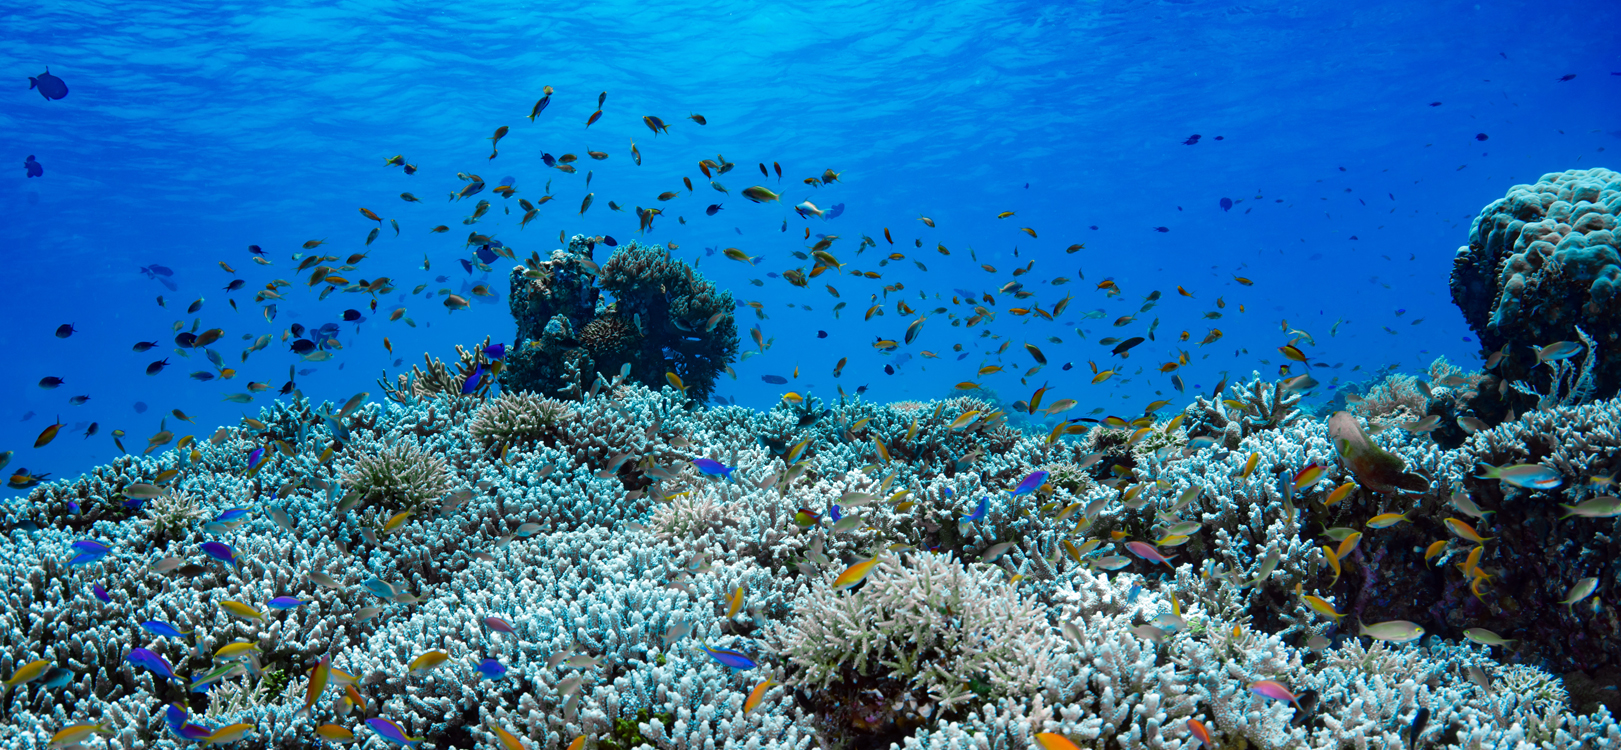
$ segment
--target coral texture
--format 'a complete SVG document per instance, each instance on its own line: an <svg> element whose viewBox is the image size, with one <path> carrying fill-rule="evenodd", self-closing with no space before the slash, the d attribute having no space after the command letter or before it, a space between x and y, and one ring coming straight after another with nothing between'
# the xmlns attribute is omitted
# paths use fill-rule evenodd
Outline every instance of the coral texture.
<svg viewBox="0 0 1621 750"><path fill-rule="evenodd" d="M738 337L733 298L659 245L645 246L633 241L617 248L600 268L592 259L596 240L578 235L544 262L537 257L512 271L510 306L518 327L515 347L501 381L507 389L532 391L554 398L562 393L577 399L601 377L626 376L630 381L655 388L662 387L671 372L680 378L689 397L703 403L712 394L715 380L738 355Z"/></svg>
<svg viewBox="0 0 1621 750"><path fill-rule="evenodd" d="M1531 348L1577 339L1576 327L1584 329L1595 338L1603 360L1597 367L1596 396L1615 396L1621 383L1621 299L1616 296L1621 279L1621 242L1616 235L1618 218L1621 214L1621 173L1599 168L1545 174L1534 184L1513 186L1504 197L1486 206L1472 224L1468 245L1457 250L1450 282L1452 297L1488 352L1507 347L1499 373L1512 381L1547 375L1532 370L1538 362Z"/></svg>

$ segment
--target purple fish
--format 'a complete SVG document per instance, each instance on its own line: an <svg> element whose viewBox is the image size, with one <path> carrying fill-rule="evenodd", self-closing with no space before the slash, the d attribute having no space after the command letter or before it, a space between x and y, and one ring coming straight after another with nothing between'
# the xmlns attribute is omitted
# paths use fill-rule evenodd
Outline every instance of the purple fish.
<svg viewBox="0 0 1621 750"><path fill-rule="evenodd" d="M1015 496L1028 493L1036 490L1044 484L1049 476L1049 472L1045 471L1035 471L1030 474L1019 483L1011 493Z"/></svg>
<svg viewBox="0 0 1621 750"><path fill-rule="evenodd" d="M1229 211L1233 206L1233 202L1230 198L1225 197L1221 198L1219 203L1221 208L1224 212Z"/></svg>
<svg viewBox="0 0 1621 750"><path fill-rule="evenodd" d="M294 609L308 603L311 600L300 600L295 597L285 596L278 596L270 600L266 603L270 608L283 611L287 610Z"/></svg>
<svg viewBox="0 0 1621 750"><path fill-rule="evenodd" d="M472 373L468 376L461 389L461 393L465 395L473 393L479 386L483 378L484 370L484 365L478 364Z"/></svg>
<svg viewBox="0 0 1621 750"><path fill-rule="evenodd" d="M256 473L263 462L266 452L264 447L259 447L250 452L248 459L248 472L250 476Z"/></svg>
<svg viewBox="0 0 1621 750"><path fill-rule="evenodd" d="M499 360L503 358L506 352L506 348L504 343L494 343L484 348L484 354L488 357L495 360Z"/></svg>
<svg viewBox="0 0 1621 750"><path fill-rule="evenodd" d="M421 737L411 737L405 734L404 729L390 720L379 718L375 718L365 721L369 727L388 743L406 747L410 747L422 741Z"/></svg>
<svg viewBox="0 0 1621 750"><path fill-rule="evenodd" d="M251 513L251 509L238 507L225 510L216 517L215 521L223 523L234 521L245 517Z"/></svg>
<svg viewBox="0 0 1621 750"><path fill-rule="evenodd" d="M210 557L234 567L238 565L235 551L228 545L222 543L209 541L211 542L203 542L200 546L203 552Z"/></svg>
<svg viewBox="0 0 1621 750"><path fill-rule="evenodd" d="M111 599L109 593L99 584L93 584L92 589L94 596L101 601L105 603L111 603Z"/></svg>
<svg viewBox="0 0 1621 750"><path fill-rule="evenodd" d="M479 673L486 679L493 680L498 680L506 676L508 670L497 659L485 659L478 664L476 668Z"/></svg>
<svg viewBox="0 0 1621 750"><path fill-rule="evenodd" d="M703 650L718 662L725 666L740 670L754 669L757 663L747 656L738 652L724 649L717 649L706 646L700 646Z"/></svg>
<svg viewBox="0 0 1621 750"><path fill-rule="evenodd" d="M69 566L77 566L91 564L99 561L111 552L111 548L93 540L81 540L73 542L72 547L79 553L68 561Z"/></svg>
<svg viewBox="0 0 1621 750"><path fill-rule="evenodd" d="M174 673L172 666L160 655L147 649L137 647L130 649L125 658L126 663L146 669L163 678L181 681Z"/></svg>
<svg viewBox="0 0 1621 750"><path fill-rule="evenodd" d="M970 522L977 522L981 521L985 518L988 508L988 497L982 497L975 511L969 515L962 517L961 521Z"/></svg>
<svg viewBox="0 0 1621 750"><path fill-rule="evenodd" d="M706 475L722 477L724 480L731 481L731 474L737 467L729 467L725 466L719 462L708 458L701 458L692 460L693 465L702 473Z"/></svg>
<svg viewBox="0 0 1621 750"><path fill-rule="evenodd" d="M200 741L206 739L212 734L212 730L204 726L189 723L189 713L178 704L170 704L165 713L165 722L173 733L183 739L194 741Z"/></svg>

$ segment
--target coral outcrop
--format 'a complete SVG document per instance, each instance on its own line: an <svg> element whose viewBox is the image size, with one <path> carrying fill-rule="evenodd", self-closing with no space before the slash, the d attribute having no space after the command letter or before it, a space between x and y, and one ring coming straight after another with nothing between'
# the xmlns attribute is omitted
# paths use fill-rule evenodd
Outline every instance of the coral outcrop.
<svg viewBox="0 0 1621 750"><path fill-rule="evenodd" d="M506 389L532 391L548 397L570 397L577 400L601 378L623 375L631 382L661 388L671 372L681 379L688 397L703 403L713 392L715 380L738 355L738 337L733 298L661 246L627 242L599 266L592 258L599 238L575 237L544 261L535 255L511 272L510 308L517 323L517 337L500 380Z"/></svg>
<svg viewBox="0 0 1621 750"><path fill-rule="evenodd" d="M1452 296L1487 353L1507 348L1498 373L1509 380L1536 379L1539 384L1547 382L1547 369L1538 367L1533 347L1578 340L1577 327L1592 335L1600 352L1594 396L1613 397L1621 385L1621 297L1616 296L1621 282L1621 243L1616 234L1621 208L1621 173L1596 168L1545 174L1534 184L1513 186L1504 197L1486 206L1472 224L1468 245L1457 249L1450 281Z"/></svg>

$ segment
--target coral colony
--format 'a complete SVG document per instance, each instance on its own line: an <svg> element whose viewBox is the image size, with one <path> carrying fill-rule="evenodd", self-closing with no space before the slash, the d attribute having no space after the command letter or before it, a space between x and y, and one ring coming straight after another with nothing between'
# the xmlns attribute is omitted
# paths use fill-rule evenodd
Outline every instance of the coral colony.
<svg viewBox="0 0 1621 750"><path fill-rule="evenodd" d="M83 476L40 484L10 522L0 654L7 748L307 747L347 741L432 748L1155 748L1621 748L1621 580L1615 473L1621 469L1621 321L1616 227L1621 175L1597 169L1548 175L1483 209L1455 263L1453 296L1494 358L1479 372L1436 361L1425 378L1393 374L1314 412L1300 400L1310 380L1228 382L1177 410L1166 401L1067 435L1031 427L1042 396L1010 405L974 395L896 404L797 395L766 412L705 403L740 347L732 297L657 246L607 247L585 236L512 272L513 346L481 342L384 385L386 399L321 404L295 392L248 419L178 449L120 458Z"/></svg>

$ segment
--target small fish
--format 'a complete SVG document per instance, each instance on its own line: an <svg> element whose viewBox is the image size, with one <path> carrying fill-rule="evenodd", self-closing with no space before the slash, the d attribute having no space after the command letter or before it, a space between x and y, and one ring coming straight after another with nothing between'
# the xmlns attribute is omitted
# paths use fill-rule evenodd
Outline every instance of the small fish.
<svg viewBox="0 0 1621 750"><path fill-rule="evenodd" d="M732 481L731 473L738 468L737 466L728 467L715 460L706 458L693 459L692 464L702 473L709 476L721 477L725 481Z"/></svg>
<svg viewBox="0 0 1621 750"><path fill-rule="evenodd" d="M411 674L424 674L431 671L438 666L446 662L449 658L448 654L440 650L431 650L418 656L409 663L408 670Z"/></svg>
<svg viewBox="0 0 1621 750"><path fill-rule="evenodd" d="M852 588L864 580L878 562L879 558L875 556L867 560L853 564L839 575L831 585L836 590L842 590Z"/></svg>
<svg viewBox="0 0 1621 750"><path fill-rule="evenodd" d="M148 670L160 677L178 682L184 682L179 677L175 675L172 666L162 656L144 648L133 648L126 654L125 662Z"/></svg>
<svg viewBox="0 0 1621 750"><path fill-rule="evenodd" d="M402 727L392 721L381 718L366 719L366 723L375 733L389 744L405 747L412 747L421 742L424 737L412 737L406 734Z"/></svg>
<svg viewBox="0 0 1621 750"><path fill-rule="evenodd" d="M1152 563L1164 563L1169 567L1173 567L1170 562L1170 558L1162 555L1154 546L1144 542L1136 541L1126 542L1126 546L1128 550L1139 557Z"/></svg>
<svg viewBox="0 0 1621 750"><path fill-rule="evenodd" d="M1493 631L1481 628L1470 628L1464 630L1463 634L1468 640L1485 645L1492 646L1503 646L1513 642L1513 639L1504 639Z"/></svg>
<svg viewBox="0 0 1621 750"><path fill-rule="evenodd" d="M1295 705L1296 709L1300 710L1297 696L1281 683L1270 680L1255 681L1249 685L1249 690L1257 695L1274 700L1287 701Z"/></svg>
<svg viewBox="0 0 1621 750"><path fill-rule="evenodd" d="M1530 489L1549 490L1557 488L1563 484L1563 476L1553 469L1539 464L1524 464L1496 467L1482 463L1483 471L1477 478L1488 479L1496 479L1518 487Z"/></svg>
<svg viewBox="0 0 1621 750"><path fill-rule="evenodd" d="M488 658L479 662L475 668L483 677L483 679L494 680L499 680L506 676L508 669L497 660L492 658Z"/></svg>
<svg viewBox="0 0 1621 750"><path fill-rule="evenodd" d="M1567 606L1573 616L1573 606L1591 595L1597 589L1598 581L1597 577L1588 577L1580 580L1570 589L1565 600L1558 602Z"/></svg>
<svg viewBox="0 0 1621 750"><path fill-rule="evenodd" d="M1364 636L1395 643L1403 643L1423 637L1424 629L1415 623L1403 620L1393 620L1369 625L1359 622L1359 636Z"/></svg>
<svg viewBox="0 0 1621 750"><path fill-rule="evenodd" d="M738 652L725 649L718 649L703 645L701 649L722 665L739 670L749 670L758 666L754 660L747 656Z"/></svg>
<svg viewBox="0 0 1621 750"><path fill-rule="evenodd" d="M1575 505L1563 505L1559 506L1567 512L1559 518L1562 520L1572 516L1578 516L1586 518L1613 518L1621 515L1621 499L1613 496L1599 496Z"/></svg>

